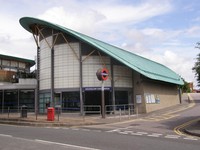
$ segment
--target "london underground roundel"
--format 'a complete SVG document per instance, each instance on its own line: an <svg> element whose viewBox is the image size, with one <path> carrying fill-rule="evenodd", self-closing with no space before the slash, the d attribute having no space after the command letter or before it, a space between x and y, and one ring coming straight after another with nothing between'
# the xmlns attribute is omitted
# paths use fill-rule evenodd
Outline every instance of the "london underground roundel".
<svg viewBox="0 0 200 150"><path fill-rule="evenodd" d="M105 68L101 68L97 70L96 75L98 79L98 80L103 81L107 80L108 78L108 70Z"/></svg>

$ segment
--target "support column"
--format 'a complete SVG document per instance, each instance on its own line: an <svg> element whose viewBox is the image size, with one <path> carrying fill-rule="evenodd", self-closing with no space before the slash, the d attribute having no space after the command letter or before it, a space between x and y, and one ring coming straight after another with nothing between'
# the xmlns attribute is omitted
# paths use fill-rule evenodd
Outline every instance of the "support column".
<svg viewBox="0 0 200 150"><path fill-rule="evenodd" d="M111 58L111 74L110 72L111 76L111 80L112 94L112 100L113 110L115 114L115 108L116 110L115 105L115 93L114 80L114 73L113 62Z"/></svg>
<svg viewBox="0 0 200 150"><path fill-rule="evenodd" d="M54 47L52 47L51 50L51 95L52 107L55 107L55 103L54 92Z"/></svg>
<svg viewBox="0 0 200 150"><path fill-rule="evenodd" d="M18 113L20 109L19 102L19 89L17 89L17 91L18 97L17 95L18 99L17 97L18 101Z"/></svg>
<svg viewBox="0 0 200 150"><path fill-rule="evenodd" d="M2 113L4 113L4 90L2 90Z"/></svg>
<svg viewBox="0 0 200 150"><path fill-rule="evenodd" d="M84 110L83 95L83 89L82 91L83 87L83 83L82 70L82 54L81 41L79 44L79 52L80 58L79 56L80 66L80 114L83 115L84 115Z"/></svg>
<svg viewBox="0 0 200 150"><path fill-rule="evenodd" d="M38 108L39 106L39 93L40 85L39 87L40 81L39 83L40 78L39 80L40 70L40 48L41 47L37 46L37 73L36 71L37 75L36 74L37 82L36 92L35 99L35 113L37 114L39 110Z"/></svg>

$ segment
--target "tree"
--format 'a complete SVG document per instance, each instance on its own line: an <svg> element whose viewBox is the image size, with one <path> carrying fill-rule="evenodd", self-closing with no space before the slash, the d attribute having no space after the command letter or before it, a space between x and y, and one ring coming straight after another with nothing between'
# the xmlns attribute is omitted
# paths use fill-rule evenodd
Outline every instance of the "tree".
<svg viewBox="0 0 200 150"><path fill-rule="evenodd" d="M184 80L184 85L183 85L180 87L183 93L190 93L191 91L188 81L187 83L182 77L183 82Z"/></svg>
<svg viewBox="0 0 200 150"><path fill-rule="evenodd" d="M198 85L196 85L200 87L200 52L197 56L196 61L193 68L192 69L194 72L195 70L195 77L196 75ZM196 48L199 48L200 50L200 42L198 42Z"/></svg>

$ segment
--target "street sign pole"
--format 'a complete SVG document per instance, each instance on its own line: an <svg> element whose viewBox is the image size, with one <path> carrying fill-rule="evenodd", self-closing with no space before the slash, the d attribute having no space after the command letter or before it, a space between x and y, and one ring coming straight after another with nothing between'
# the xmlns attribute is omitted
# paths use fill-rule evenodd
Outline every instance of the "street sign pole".
<svg viewBox="0 0 200 150"><path fill-rule="evenodd" d="M104 90L104 81L102 81L102 86L101 90L102 94L102 103L101 101L102 107L101 105L102 109L102 113L101 111L102 115L102 118L105 118L105 103Z"/></svg>

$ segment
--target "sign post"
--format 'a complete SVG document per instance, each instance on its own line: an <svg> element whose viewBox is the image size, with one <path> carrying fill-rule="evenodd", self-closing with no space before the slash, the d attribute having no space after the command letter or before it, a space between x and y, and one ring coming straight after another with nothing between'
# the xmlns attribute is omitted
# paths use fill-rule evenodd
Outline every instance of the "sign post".
<svg viewBox="0 0 200 150"><path fill-rule="evenodd" d="M102 86L101 90L102 94L102 103L101 101L102 107L101 105L102 109L102 118L105 118L105 101L104 88L104 81L102 81Z"/></svg>
<svg viewBox="0 0 200 150"><path fill-rule="evenodd" d="M105 82L108 78L108 70L105 68L101 69L98 69L96 73L96 75L98 79L98 80L102 81L101 92L101 110L102 118L105 118L105 101L104 86L104 80Z"/></svg>

